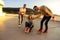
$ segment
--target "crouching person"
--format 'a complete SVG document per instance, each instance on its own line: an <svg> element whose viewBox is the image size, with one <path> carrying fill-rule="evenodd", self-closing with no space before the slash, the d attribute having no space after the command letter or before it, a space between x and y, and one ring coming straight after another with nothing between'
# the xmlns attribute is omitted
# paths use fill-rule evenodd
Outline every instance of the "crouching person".
<svg viewBox="0 0 60 40"><path fill-rule="evenodd" d="M25 23L25 32L30 33L28 32L32 32L31 31L34 26L33 21L33 19L40 17L38 16L40 15L34 16L31 14L27 16L27 21Z"/></svg>
<svg viewBox="0 0 60 40"><path fill-rule="evenodd" d="M32 32L31 31L34 26L32 22L26 22L25 25L25 32L30 33L28 32Z"/></svg>

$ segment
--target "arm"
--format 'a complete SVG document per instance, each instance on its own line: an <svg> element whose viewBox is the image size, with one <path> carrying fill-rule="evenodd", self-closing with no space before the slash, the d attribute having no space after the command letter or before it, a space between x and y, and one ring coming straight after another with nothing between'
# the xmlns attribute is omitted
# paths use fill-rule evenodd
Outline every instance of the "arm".
<svg viewBox="0 0 60 40"><path fill-rule="evenodd" d="M33 20L34 19L41 17L41 14L36 15L32 16Z"/></svg>
<svg viewBox="0 0 60 40"><path fill-rule="evenodd" d="M24 14L23 16L27 18L28 18L29 15Z"/></svg>
<svg viewBox="0 0 60 40"><path fill-rule="evenodd" d="M22 14L26 16L26 7L23 12L25 14Z"/></svg>
<svg viewBox="0 0 60 40"><path fill-rule="evenodd" d="M20 15L20 8L18 12Z"/></svg>

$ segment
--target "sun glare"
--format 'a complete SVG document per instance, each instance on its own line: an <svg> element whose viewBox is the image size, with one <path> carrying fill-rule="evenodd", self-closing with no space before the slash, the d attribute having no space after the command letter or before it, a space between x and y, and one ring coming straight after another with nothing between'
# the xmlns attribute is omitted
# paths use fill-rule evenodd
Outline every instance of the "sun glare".
<svg viewBox="0 0 60 40"><path fill-rule="evenodd" d="M54 15L55 14L60 15L60 2L51 2L44 4L51 9Z"/></svg>

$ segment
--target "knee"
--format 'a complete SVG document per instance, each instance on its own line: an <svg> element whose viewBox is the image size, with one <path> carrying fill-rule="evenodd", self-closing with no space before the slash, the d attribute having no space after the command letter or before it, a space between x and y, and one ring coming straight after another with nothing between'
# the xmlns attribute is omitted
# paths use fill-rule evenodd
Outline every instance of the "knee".
<svg viewBox="0 0 60 40"><path fill-rule="evenodd" d="M43 21L40 22L43 23Z"/></svg>
<svg viewBox="0 0 60 40"><path fill-rule="evenodd" d="M28 22L25 22L25 24L28 24Z"/></svg>
<svg viewBox="0 0 60 40"><path fill-rule="evenodd" d="M35 25L32 25L32 29L34 26Z"/></svg>
<svg viewBox="0 0 60 40"><path fill-rule="evenodd" d="M30 28L32 29L34 26L33 24Z"/></svg>
<svg viewBox="0 0 60 40"><path fill-rule="evenodd" d="M45 22L45 26L46 25L49 23Z"/></svg>

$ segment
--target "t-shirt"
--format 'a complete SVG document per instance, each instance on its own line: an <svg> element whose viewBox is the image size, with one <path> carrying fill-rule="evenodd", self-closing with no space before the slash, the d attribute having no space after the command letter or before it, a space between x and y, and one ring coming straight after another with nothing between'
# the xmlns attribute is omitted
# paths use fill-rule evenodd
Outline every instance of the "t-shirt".
<svg viewBox="0 0 60 40"><path fill-rule="evenodd" d="M31 17L30 19L29 15L27 19L29 20L27 21L32 23L33 22L33 18Z"/></svg>
<svg viewBox="0 0 60 40"><path fill-rule="evenodd" d="M34 24L33 23L33 21L34 21L32 17L31 16L31 20L29 16L25 19L27 19L26 22Z"/></svg>
<svg viewBox="0 0 60 40"><path fill-rule="evenodd" d="M50 9L49 8L45 6L41 6L40 9L41 14L43 14L45 16L51 16L49 14L45 12L46 7L50 13L52 13Z"/></svg>

